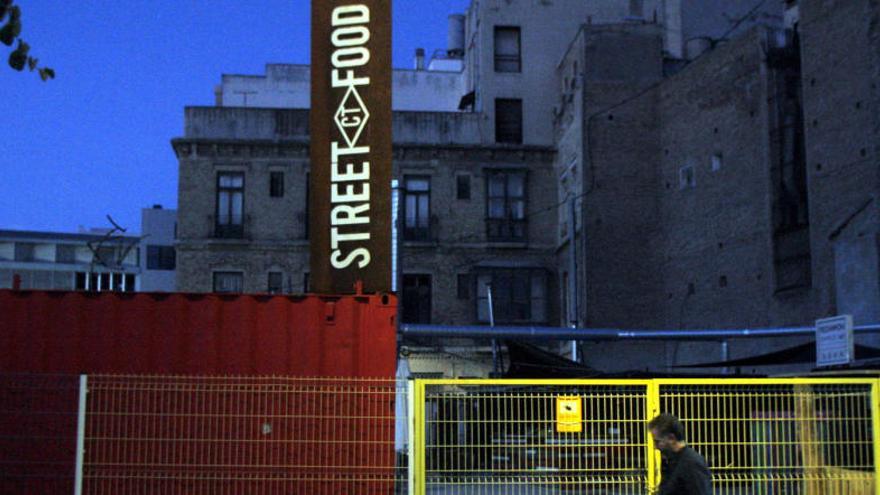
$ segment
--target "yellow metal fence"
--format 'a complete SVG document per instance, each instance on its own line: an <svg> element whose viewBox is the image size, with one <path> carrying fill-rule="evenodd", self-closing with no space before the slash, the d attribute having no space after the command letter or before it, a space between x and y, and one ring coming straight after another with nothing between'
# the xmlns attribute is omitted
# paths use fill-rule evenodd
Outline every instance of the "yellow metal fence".
<svg viewBox="0 0 880 495"><path fill-rule="evenodd" d="M645 423L660 411L677 415L684 424L688 443L703 455L711 467L715 494L879 494L876 482L878 447L878 381L874 379L775 379L659 380L417 380L414 386L414 494L498 494L543 493L648 494L659 484L660 455L653 448Z"/></svg>

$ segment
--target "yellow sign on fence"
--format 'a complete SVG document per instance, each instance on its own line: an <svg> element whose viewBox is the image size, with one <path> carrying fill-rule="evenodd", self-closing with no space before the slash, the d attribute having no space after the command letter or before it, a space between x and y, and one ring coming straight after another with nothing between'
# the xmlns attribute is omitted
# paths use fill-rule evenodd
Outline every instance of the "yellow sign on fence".
<svg viewBox="0 0 880 495"><path fill-rule="evenodd" d="M581 398L577 396L560 396L556 398L556 432L582 432L582 423L583 419Z"/></svg>

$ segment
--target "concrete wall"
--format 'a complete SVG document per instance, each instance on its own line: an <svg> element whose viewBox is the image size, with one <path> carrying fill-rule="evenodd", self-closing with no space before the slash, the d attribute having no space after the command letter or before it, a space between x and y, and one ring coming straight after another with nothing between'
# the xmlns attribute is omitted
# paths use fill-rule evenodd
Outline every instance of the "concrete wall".
<svg viewBox="0 0 880 495"><path fill-rule="evenodd" d="M306 109L310 107L310 67L306 65L282 64L267 64L265 75L223 75L220 87L220 106L229 107L279 108ZM457 111L460 100L466 91L463 77L460 71L451 72L445 71L394 69L392 76L392 110L447 112Z"/></svg>
<svg viewBox="0 0 880 495"><path fill-rule="evenodd" d="M230 140L272 140L279 139L308 140L309 110L255 108L187 107L185 111L185 137L195 139ZM481 141L477 114L450 112L394 112L392 120L392 134L395 143L423 144L476 144Z"/></svg>
<svg viewBox="0 0 880 495"><path fill-rule="evenodd" d="M156 291L169 292L175 290L175 270L158 270L148 269L147 263L148 255L148 245L174 247L176 242L177 218L177 210L157 208L145 208L141 210L141 233L142 237L140 263L141 273L138 291Z"/></svg>

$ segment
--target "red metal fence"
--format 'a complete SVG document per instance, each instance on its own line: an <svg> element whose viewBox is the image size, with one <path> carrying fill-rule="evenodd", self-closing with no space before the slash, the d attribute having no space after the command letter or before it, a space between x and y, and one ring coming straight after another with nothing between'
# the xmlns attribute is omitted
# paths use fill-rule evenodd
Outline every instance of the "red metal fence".
<svg viewBox="0 0 880 495"><path fill-rule="evenodd" d="M36 495L73 494L77 470L77 433L81 434L82 462L79 466L83 494L293 494L388 494L406 490L406 470L398 463L394 445L396 384L393 379L273 377L204 377L116 375L88 375L83 382L87 391L81 413L78 417L80 377L69 375L0 375L0 493Z"/></svg>

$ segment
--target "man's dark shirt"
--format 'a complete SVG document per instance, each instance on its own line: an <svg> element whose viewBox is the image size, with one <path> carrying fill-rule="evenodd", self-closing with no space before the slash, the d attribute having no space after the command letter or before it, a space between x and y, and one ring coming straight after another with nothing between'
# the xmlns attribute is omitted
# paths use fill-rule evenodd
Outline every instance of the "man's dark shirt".
<svg viewBox="0 0 880 495"><path fill-rule="evenodd" d="M676 453L664 454L661 469L661 483L658 491L658 495L712 495L711 475L706 462L700 454L690 447L686 447Z"/></svg>

